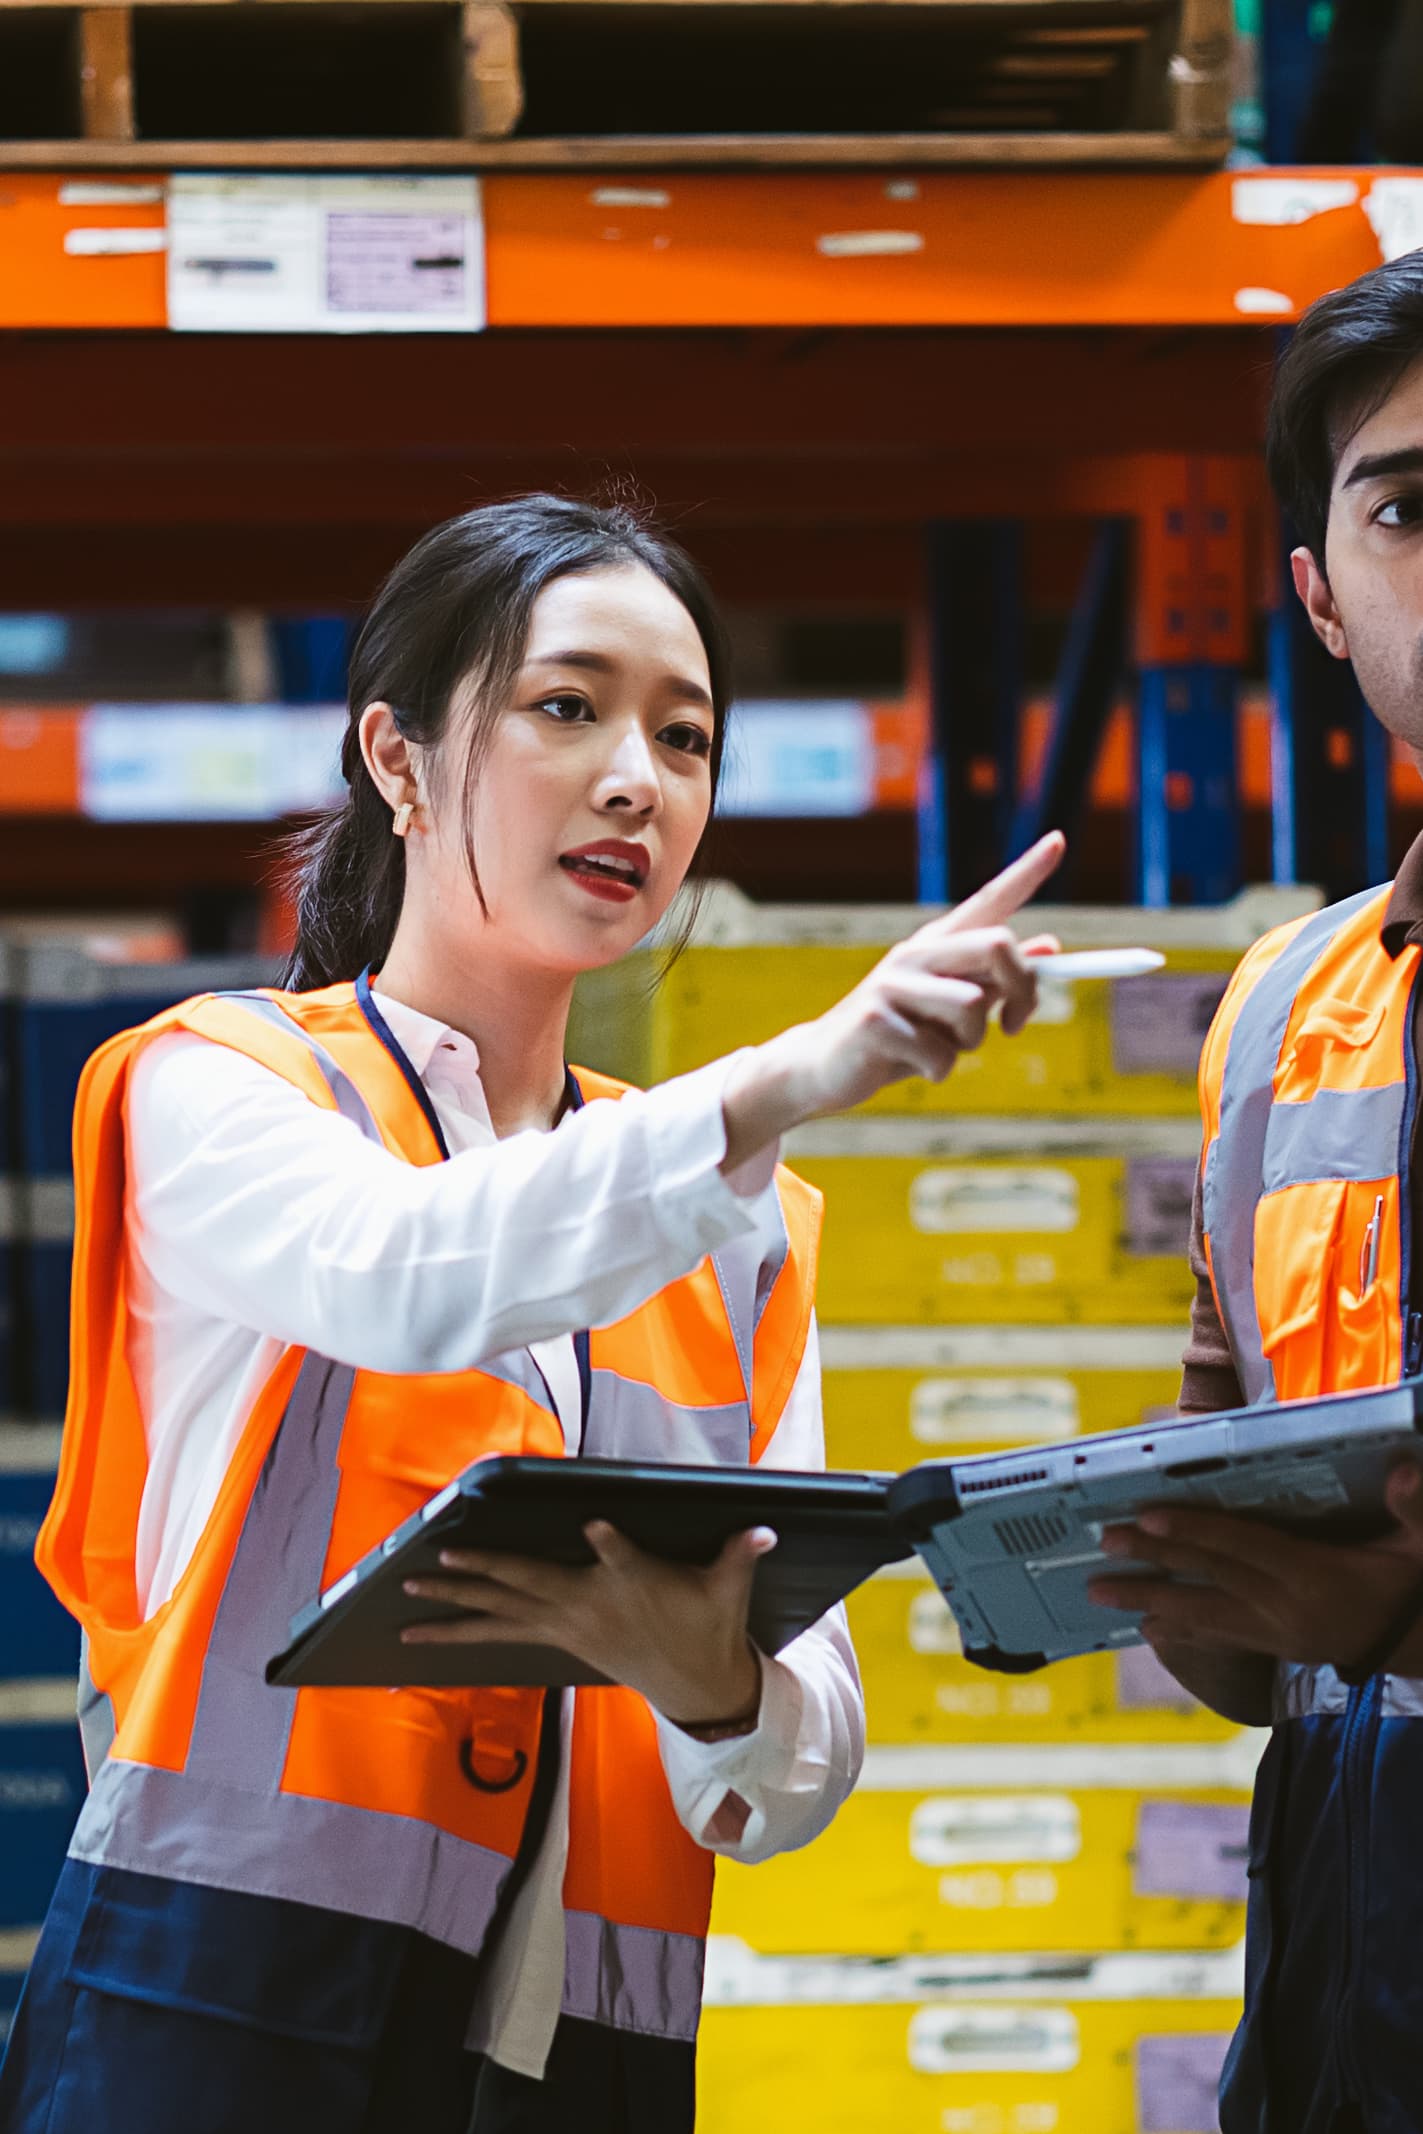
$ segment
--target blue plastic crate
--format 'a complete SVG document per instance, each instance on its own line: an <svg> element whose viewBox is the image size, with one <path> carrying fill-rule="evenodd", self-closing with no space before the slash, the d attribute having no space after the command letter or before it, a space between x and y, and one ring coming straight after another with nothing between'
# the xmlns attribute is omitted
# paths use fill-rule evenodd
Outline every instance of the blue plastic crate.
<svg viewBox="0 0 1423 2134"><path fill-rule="evenodd" d="M53 1492L59 1445L59 1430L32 1424L15 1424L0 1431L0 1680L55 1678L78 1679L79 1628L50 1591L33 1562L35 1541Z"/></svg>
<svg viewBox="0 0 1423 2134"><path fill-rule="evenodd" d="M18 1239L20 1232L16 1144L16 1114L14 977L18 954L12 944L0 939L0 1421L15 1412L19 1400L15 1344L18 1297Z"/></svg>
<svg viewBox="0 0 1423 2134"><path fill-rule="evenodd" d="M6 1686L0 1693L0 1931L37 1926L44 1919L86 1790L86 1779L77 1721L73 1715L74 1687L71 1681Z"/></svg>
<svg viewBox="0 0 1423 2134"><path fill-rule="evenodd" d="M70 945L25 946L18 954L13 1007L18 1169L28 1178L46 1178L70 1173L72 1112L79 1079L87 1059L109 1038L198 993L272 983L276 974L269 960L218 958L171 964L105 963Z"/></svg>
<svg viewBox="0 0 1423 2134"><path fill-rule="evenodd" d="M19 1274L19 1353L17 1368L25 1413L45 1423L63 1419L67 1396L72 1245L72 1184L67 1179L39 1181L23 1190L21 1200L29 1233L21 1250Z"/></svg>
<svg viewBox="0 0 1423 2134"><path fill-rule="evenodd" d="M46 944L11 951L9 1017L16 1184L13 1195L15 1239L12 1407L20 1413L46 1421L63 1417L67 1389L70 1259L73 1222L71 1175L72 1112L79 1079L87 1060L109 1038L198 993L270 984L276 975L269 962L244 957L149 965L100 962L71 944ZM0 1376L0 1414L5 1413L5 1384Z"/></svg>
<svg viewBox="0 0 1423 2134"><path fill-rule="evenodd" d="M17 1181L10 1175L0 1173L0 1422L17 1412L19 1398L16 1345L19 1292L19 1235L21 1224L21 1200Z"/></svg>

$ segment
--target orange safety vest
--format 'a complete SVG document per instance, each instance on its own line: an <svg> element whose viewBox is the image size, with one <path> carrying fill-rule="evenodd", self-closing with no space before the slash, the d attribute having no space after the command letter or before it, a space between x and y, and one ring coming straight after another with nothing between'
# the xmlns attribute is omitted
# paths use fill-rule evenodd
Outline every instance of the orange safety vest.
<svg viewBox="0 0 1423 2134"><path fill-rule="evenodd" d="M1408 1294L1408 1213L1401 1186L1416 1099L1411 1006L1421 951L1412 946L1390 959L1379 938L1389 892L1372 891L1270 933L1248 953L1232 979L1202 1051L1199 1089L1204 1123L1203 1196L1207 1252L1213 1289L1247 1400L1285 1399L1387 1384L1402 1376Z"/></svg>
<svg viewBox="0 0 1423 2134"><path fill-rule="evenodd" d="M1390 891L1371 891L1269 933L1246 955L1230 983L1203 1049L1199 1082L1204 1131L1202 1183L1206 1250L1212 1288L1247 1401L1294 1399L1388 1384L1421 1368L1423 1325L1411 1306L1413 1240L1405 1176L1418 1097L1413 1041L1413 1001L1423 950L1409 945L1391 959L1379 938ZM1277 1717L1343 1710L1348 1694L1332 1668L1282 1665L1277 1674ZM1383 1709L1412 1716L1420 1711L1420 1684L1388 1677Z"/></svg>
<svg viewBox="0 0 1423 2134"><path fill-rule="evenodd" d="M489 1358L468 1372L396 1375L353 1369L307 1350L288 1349L255 1402L206 1526L172 1596L145 1621L137 1600L133 1551L147 1465L143 1416L128 1364L124 1234L124 1114L129 1073L142 1048L166 1031L187 1030L256 1060L408 1163L440 1161L438 1140L400 1066L367 1021L350 983L311 993L204 995L108 1042L87 1065L75 1118L76 1224L69 1403L56 1493L36 1550L42 1572L84 1628L92 1687L112 1704L113 1736L74 1832L73 1856L152 1875L297 1901L409 1926L473 1955L479 1952L520 1843L532 1791L542 1695L538 1690L272 1689L262 1676L296 1612L472 1461L501 1452L563 1456L562 1432L548 1392L526 1349ZM784 1170L776 1175L785 1232L773 1254L758 1239L734 1240L617 1324L592 1332L585 1450L602 1456L756 1461L773 1435L805 1350L822 1208L816 1192ZM690 2039L696 2030L714 1858L681 1828L663 1775L652 1712L636 1692L606 1687L577 1693L571 1743L565 2012L656 2035ZM624 1086L576 1069L585 1098L617 1098Z"/></svg>

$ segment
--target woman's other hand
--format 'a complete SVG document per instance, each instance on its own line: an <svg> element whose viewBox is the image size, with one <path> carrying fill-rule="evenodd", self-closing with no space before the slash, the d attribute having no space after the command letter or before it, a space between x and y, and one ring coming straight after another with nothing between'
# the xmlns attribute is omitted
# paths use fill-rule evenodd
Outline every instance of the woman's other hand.
<svg viewBox="0 0 1423 2134"><path fill-rule="evenodd" d="M681 1726L754 1726L760 1699L760 1661L748 1637L747 1620L755 1563L776 1544L771 1530L757 1527L731 1537L713 1563L704 1567L672 1563L644 1552L601 1520L584 1529L597 1561L590 1567L568 1567L493 1552L448 1550L440 1555L445 1574L406 1581L408 1594L470 1611L447 1620L412 1626L401 1634L405 1644L540 1644L561 1649L619 1683L637 1690L665 1717Z"/></svg>
<svg viewBox="0 0 1423 2134"><path fill-rule="evenodd" d="M1046 935L1019 944L1006 924L1056 870L1065 850L1065 839L1054 831L963 903L895 945L861 983L825 1014L747 1052L731 1072L723 1102L728 1146L722 1169L732 1171L782 1133L810 1118L851 1108L898 1080L914 1076L941 1081L963 1053L981 1044L992 1012L1000 1008L1003 1030L1015 1035L1030 1018L1038 998L1034 958L1057 947Z"/></svg>

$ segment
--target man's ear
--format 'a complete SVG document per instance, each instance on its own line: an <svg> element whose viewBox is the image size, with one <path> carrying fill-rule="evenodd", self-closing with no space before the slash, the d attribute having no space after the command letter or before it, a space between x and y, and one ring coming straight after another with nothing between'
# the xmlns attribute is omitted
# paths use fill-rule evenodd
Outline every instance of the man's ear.
<svg viewBox="0 0 1423 2134"><path fill-rule="evenodd" d="M1309 548L1301 546L1292 551L1290 559L1295 589L1307 612L1314 631L1328 652L1337 659L1344 660L1349 657L1345 628L1323 569Z"/></svg>

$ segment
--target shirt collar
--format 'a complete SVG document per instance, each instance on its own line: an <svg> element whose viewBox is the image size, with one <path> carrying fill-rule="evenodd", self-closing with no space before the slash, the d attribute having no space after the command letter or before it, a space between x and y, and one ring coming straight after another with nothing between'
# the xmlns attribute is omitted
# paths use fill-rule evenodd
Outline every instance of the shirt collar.
<svg viewBox="0 0 1423 2134"><path fill-rule="evenodd" d="M469 1068L477 1072L479 1061L477 1048L470 1037L372 987L372 998L416 1073L423 1079L441 1046L450 1046Z"/></svg>
<svg viewBox="0 0 1423 2134"><path fill-rule="evenodd" d="M1410 846L1398 870L1380 929L1382 944L1390 958L1396 958L1405 946L1423 943L1423 833Z"/></svg>

